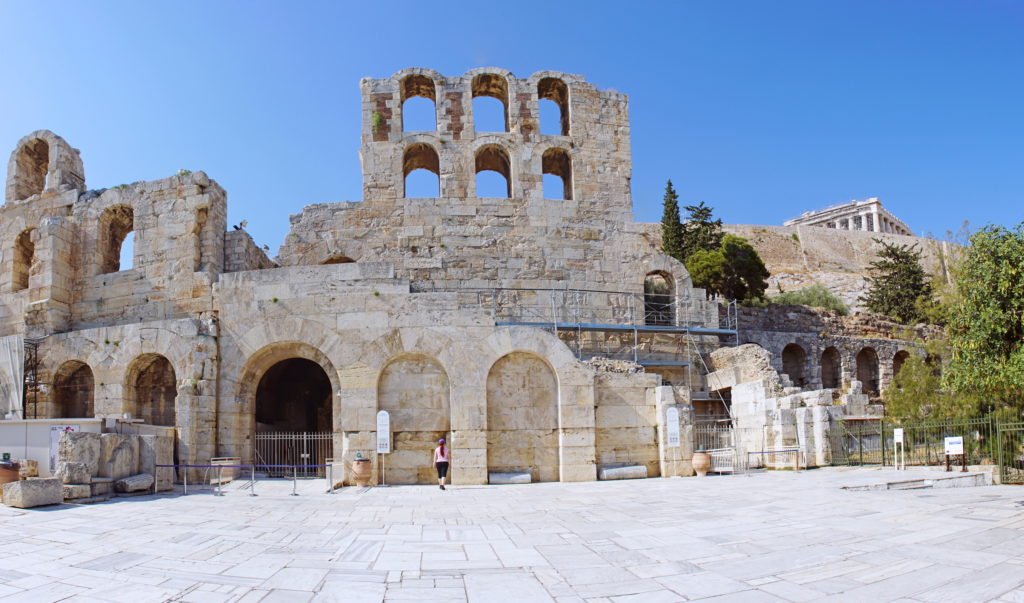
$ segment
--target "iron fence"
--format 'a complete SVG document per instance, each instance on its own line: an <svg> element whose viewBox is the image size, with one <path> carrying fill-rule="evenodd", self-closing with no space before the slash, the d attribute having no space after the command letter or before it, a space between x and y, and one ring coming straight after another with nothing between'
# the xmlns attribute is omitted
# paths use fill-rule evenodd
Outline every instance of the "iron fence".
<svg viewBox="0 0 1024 603"><path fill-rule="evenodd" d="M255 433L257 465L264 466L268 477L291 477L293 472L300 477L323 477L326 460L333 456L333 432L281 432L277 433Z"/></svg>
<svg viewBox="0 0 1024 603"><path fill-rule="evenodd" d="M946 461L945 448L945 438L958 436L963 438L965 462L970 465L995 465L1001 462L998 431L1007 427L997 424L990 416L981 419L916 421L888 418L841 421L832 434L832 463L855 465L889 465L894 463L895 440L894 429L899 428L903 429L903 452L908 466L944 465Z"/></svg>
<svg viewBox="0 0 1024 603"><path fill-rule="evenodd" d="M1024 422L997 424L997 449L1001 484L1024 484Z"/></svg>

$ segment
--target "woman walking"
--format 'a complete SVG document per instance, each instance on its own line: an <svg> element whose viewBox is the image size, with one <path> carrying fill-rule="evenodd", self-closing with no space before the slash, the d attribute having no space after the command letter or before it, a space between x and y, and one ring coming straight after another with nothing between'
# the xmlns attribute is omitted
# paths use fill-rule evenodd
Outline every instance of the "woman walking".
<svg viewBox="0 0 1024 603"><path fill-rule="evenodd" d="M445 445L446 442L444 438L438 440L438 446L434 451L434 456L433 463L437 471L439 486L441 490L445 490L445 483L449 465L449 451Z"/></svg>

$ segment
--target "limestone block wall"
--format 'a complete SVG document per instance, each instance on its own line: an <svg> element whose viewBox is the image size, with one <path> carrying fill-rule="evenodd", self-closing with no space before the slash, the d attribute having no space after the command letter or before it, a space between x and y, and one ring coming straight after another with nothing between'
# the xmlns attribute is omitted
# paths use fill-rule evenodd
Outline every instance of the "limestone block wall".
<svg viewBox="0 0 1024 603"><path fill-rule="evenodd" d="M595 396L597 406L595 412L595 443L598 466L635 465L646 465L650 477L660 475L661 465L658 443L658 426L664 419L659 419L655 397L655 388L660 386L660 378L649 374L649 387L642 389L636 387L637 377L619 373L598 373L595 382Z"/></svg>
<svg viewBox="0 0 1024 603"><path fill-rule="evenodd" d="M243 229L227 231L224 236L224 272L233 272L273 268L277 266L266 254L263 249L259 248L248 233Z"/></svg>

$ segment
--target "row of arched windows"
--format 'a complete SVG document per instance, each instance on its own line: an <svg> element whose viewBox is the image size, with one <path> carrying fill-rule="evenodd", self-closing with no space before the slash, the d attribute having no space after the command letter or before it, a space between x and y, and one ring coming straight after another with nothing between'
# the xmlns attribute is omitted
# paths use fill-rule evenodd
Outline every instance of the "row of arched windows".
<svg viewBox="0 0 1024 603"><path fill-rule="evenodd" d="M495 74L477 74L471 84L473 124L476 132L509 132L509 93L507 79ZM437 127L437 94L434 81L426 76L417 74L405 77L400 84L402 131L435 131ZM543 78L538 82L537 91L539 102L538 110L541 134L568 136L570 131L568 86L558 78Z"/></svg>
<svg viewBox="0 0 1024 603"><path fill-rule="evenodd" d="M132 268L134 252L134 213L131 207L124 205L116 205L107 209L101 214L99 226L99 273L111 273ZM29 277L37 260L35 252L35 234L38 230L32 226L24 230L16 237L12 257L12 291L25 290L29 285Z"/></svg>
<svg viewBox="0 0 1024 603"><path fill-rule="evenodd" d="M428 143L420 142L407 147L403 155L402 168L404 188L403 196L408 198L425 197L440 197L440 160L436 149ZM475 157L476 197L512 197L514 192L511 168L512 164L508 152L499 145L489 144L478 149ZM572 162L569 153L562 148L549 148L542 155L542 167L544 198L568 200L573 199Z"/></svg>
<svg viewBox="0 0 1024 603"><path fill-rule="evenodd" d="M172 426L176 425L175 404L177 393L177 381L174 369L167 357L157 354L143 354L130 363L126 376L125 387L125 410L150 425ZM87 364L79 361L67 361L55 373L53 379L53 402L51 414L55 418L83 418L95 416L95 381L91 367Z"/></svg>
<svg viewBox="0 0 1024 603"><path fill-rule="evenodd" d="M873 396L880 395L880 363L877 352L871 347L863 347L856 356L856 379L862 383L864 392ZM790 343L782 350L782 372L788 375L795 386L802 387L809 381L806 369L807 355L803 347L795 343ZM838 349L831 346L823 351L820 363L820 374L822 387L828 389L837 389L841 386L842 358ZM905 350L899 350L893 358L893 376L898 374L910 353Z"/></svg>

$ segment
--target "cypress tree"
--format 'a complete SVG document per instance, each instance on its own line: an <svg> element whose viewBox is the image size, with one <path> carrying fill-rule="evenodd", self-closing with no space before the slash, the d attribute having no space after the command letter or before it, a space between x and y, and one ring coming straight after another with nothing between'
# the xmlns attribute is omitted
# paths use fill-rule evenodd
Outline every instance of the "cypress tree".
<svg viewBox="0 0 1024 603"><path fill-rule="evenodd" d="M680 261L684 261L683 252L683 228L681 223L678 196L672 185L671 180L668 180L663 199L662 236L662 251L668 255Z"/></svg>

